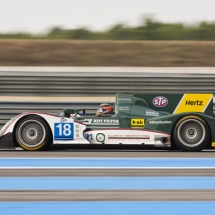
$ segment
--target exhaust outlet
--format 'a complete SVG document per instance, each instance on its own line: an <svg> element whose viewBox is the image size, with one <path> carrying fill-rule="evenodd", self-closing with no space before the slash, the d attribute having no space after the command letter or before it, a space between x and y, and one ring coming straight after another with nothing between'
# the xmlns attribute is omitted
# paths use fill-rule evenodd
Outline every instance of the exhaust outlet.
<svg viewBox="0 0 215 215"><path fill-rule="evenodd" d="M164 137L162 138L161 139L161 143L166 144L168 141L168 139Z"/></svg>

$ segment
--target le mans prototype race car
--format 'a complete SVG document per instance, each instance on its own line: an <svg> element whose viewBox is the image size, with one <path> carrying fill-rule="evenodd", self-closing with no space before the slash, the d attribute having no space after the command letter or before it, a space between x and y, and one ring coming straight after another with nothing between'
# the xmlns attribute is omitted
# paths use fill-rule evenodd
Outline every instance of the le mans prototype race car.
<svg viewBox="0 0 215 215"><path fill-rule="evenodd" d="M100 114L96 116L91 116L84 114L80 115L80 110L72 109L66 109L61 113L26 112L14 117L8 122L4 126L0 131L0 148L7 147L20 147L26 150L34 151L47 149L53 144L140 144L144 146L152 146L152 148L161 147L168 149L175 147L184 151L200 151L206 148L211 148L215 147L215 116L213 112L213 94L138 94L128 95L117 93L114 108L113 114Z"/></svg>

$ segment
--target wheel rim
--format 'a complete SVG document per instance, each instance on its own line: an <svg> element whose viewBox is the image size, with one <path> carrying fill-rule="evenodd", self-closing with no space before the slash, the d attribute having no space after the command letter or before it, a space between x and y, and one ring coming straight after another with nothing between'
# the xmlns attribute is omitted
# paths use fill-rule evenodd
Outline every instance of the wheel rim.
<svg viewBox="0 0 215 215"><path fill-rule="evenodd" d="M19 126L18 133L18 137L22 144L30 148L39 146L44 141L46 133L45 130L44 126L39 121L35 120L28 120L24 122Z"/></svg>
<svg viewBox="0 0 215 215"><path fill-rule="evenodd" d="M182 144L188 147L195 147L201 144L205 138L205 136L206 134L204 125L199 121L194 119L189 119L184 121L179 125L177 133L179 139Z"/></svg>

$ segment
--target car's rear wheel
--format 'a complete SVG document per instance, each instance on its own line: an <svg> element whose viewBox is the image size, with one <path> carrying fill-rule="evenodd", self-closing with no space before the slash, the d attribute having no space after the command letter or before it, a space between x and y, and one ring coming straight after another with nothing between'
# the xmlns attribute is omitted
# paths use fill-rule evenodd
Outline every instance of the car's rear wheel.
<svg viewBox="0 0 215 215"><path fill-rule="evenodd" d="M176 125L174 129L174 142L178 148L184 151L200 151L204 149L210 143L211 139L210 130L206 122L201 118L197 116L186 116L179 120Z"/></svg>
<svg viewBox="0 0 215 215"><path fill-rule="evenodd" d="M26 150L35 151L41 150L45 150L49 147L51 139L50 136L50 131L45 121L42 119L38 117L26 117L20 121L16 127L15 136L17 142L19 146Z"/></svg>

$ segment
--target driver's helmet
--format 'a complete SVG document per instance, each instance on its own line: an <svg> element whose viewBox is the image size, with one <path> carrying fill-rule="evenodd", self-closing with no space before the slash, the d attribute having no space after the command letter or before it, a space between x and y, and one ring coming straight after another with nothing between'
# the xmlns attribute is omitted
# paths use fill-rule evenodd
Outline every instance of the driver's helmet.
<svg viewBox="0 0 215 215"><path fill-rule="evenodd" d="M97 117L112 113L113 113L113 109L114 110L112 106L110 104L104 103L100 105L98 111L97 109L96 115Z"/></svg>

